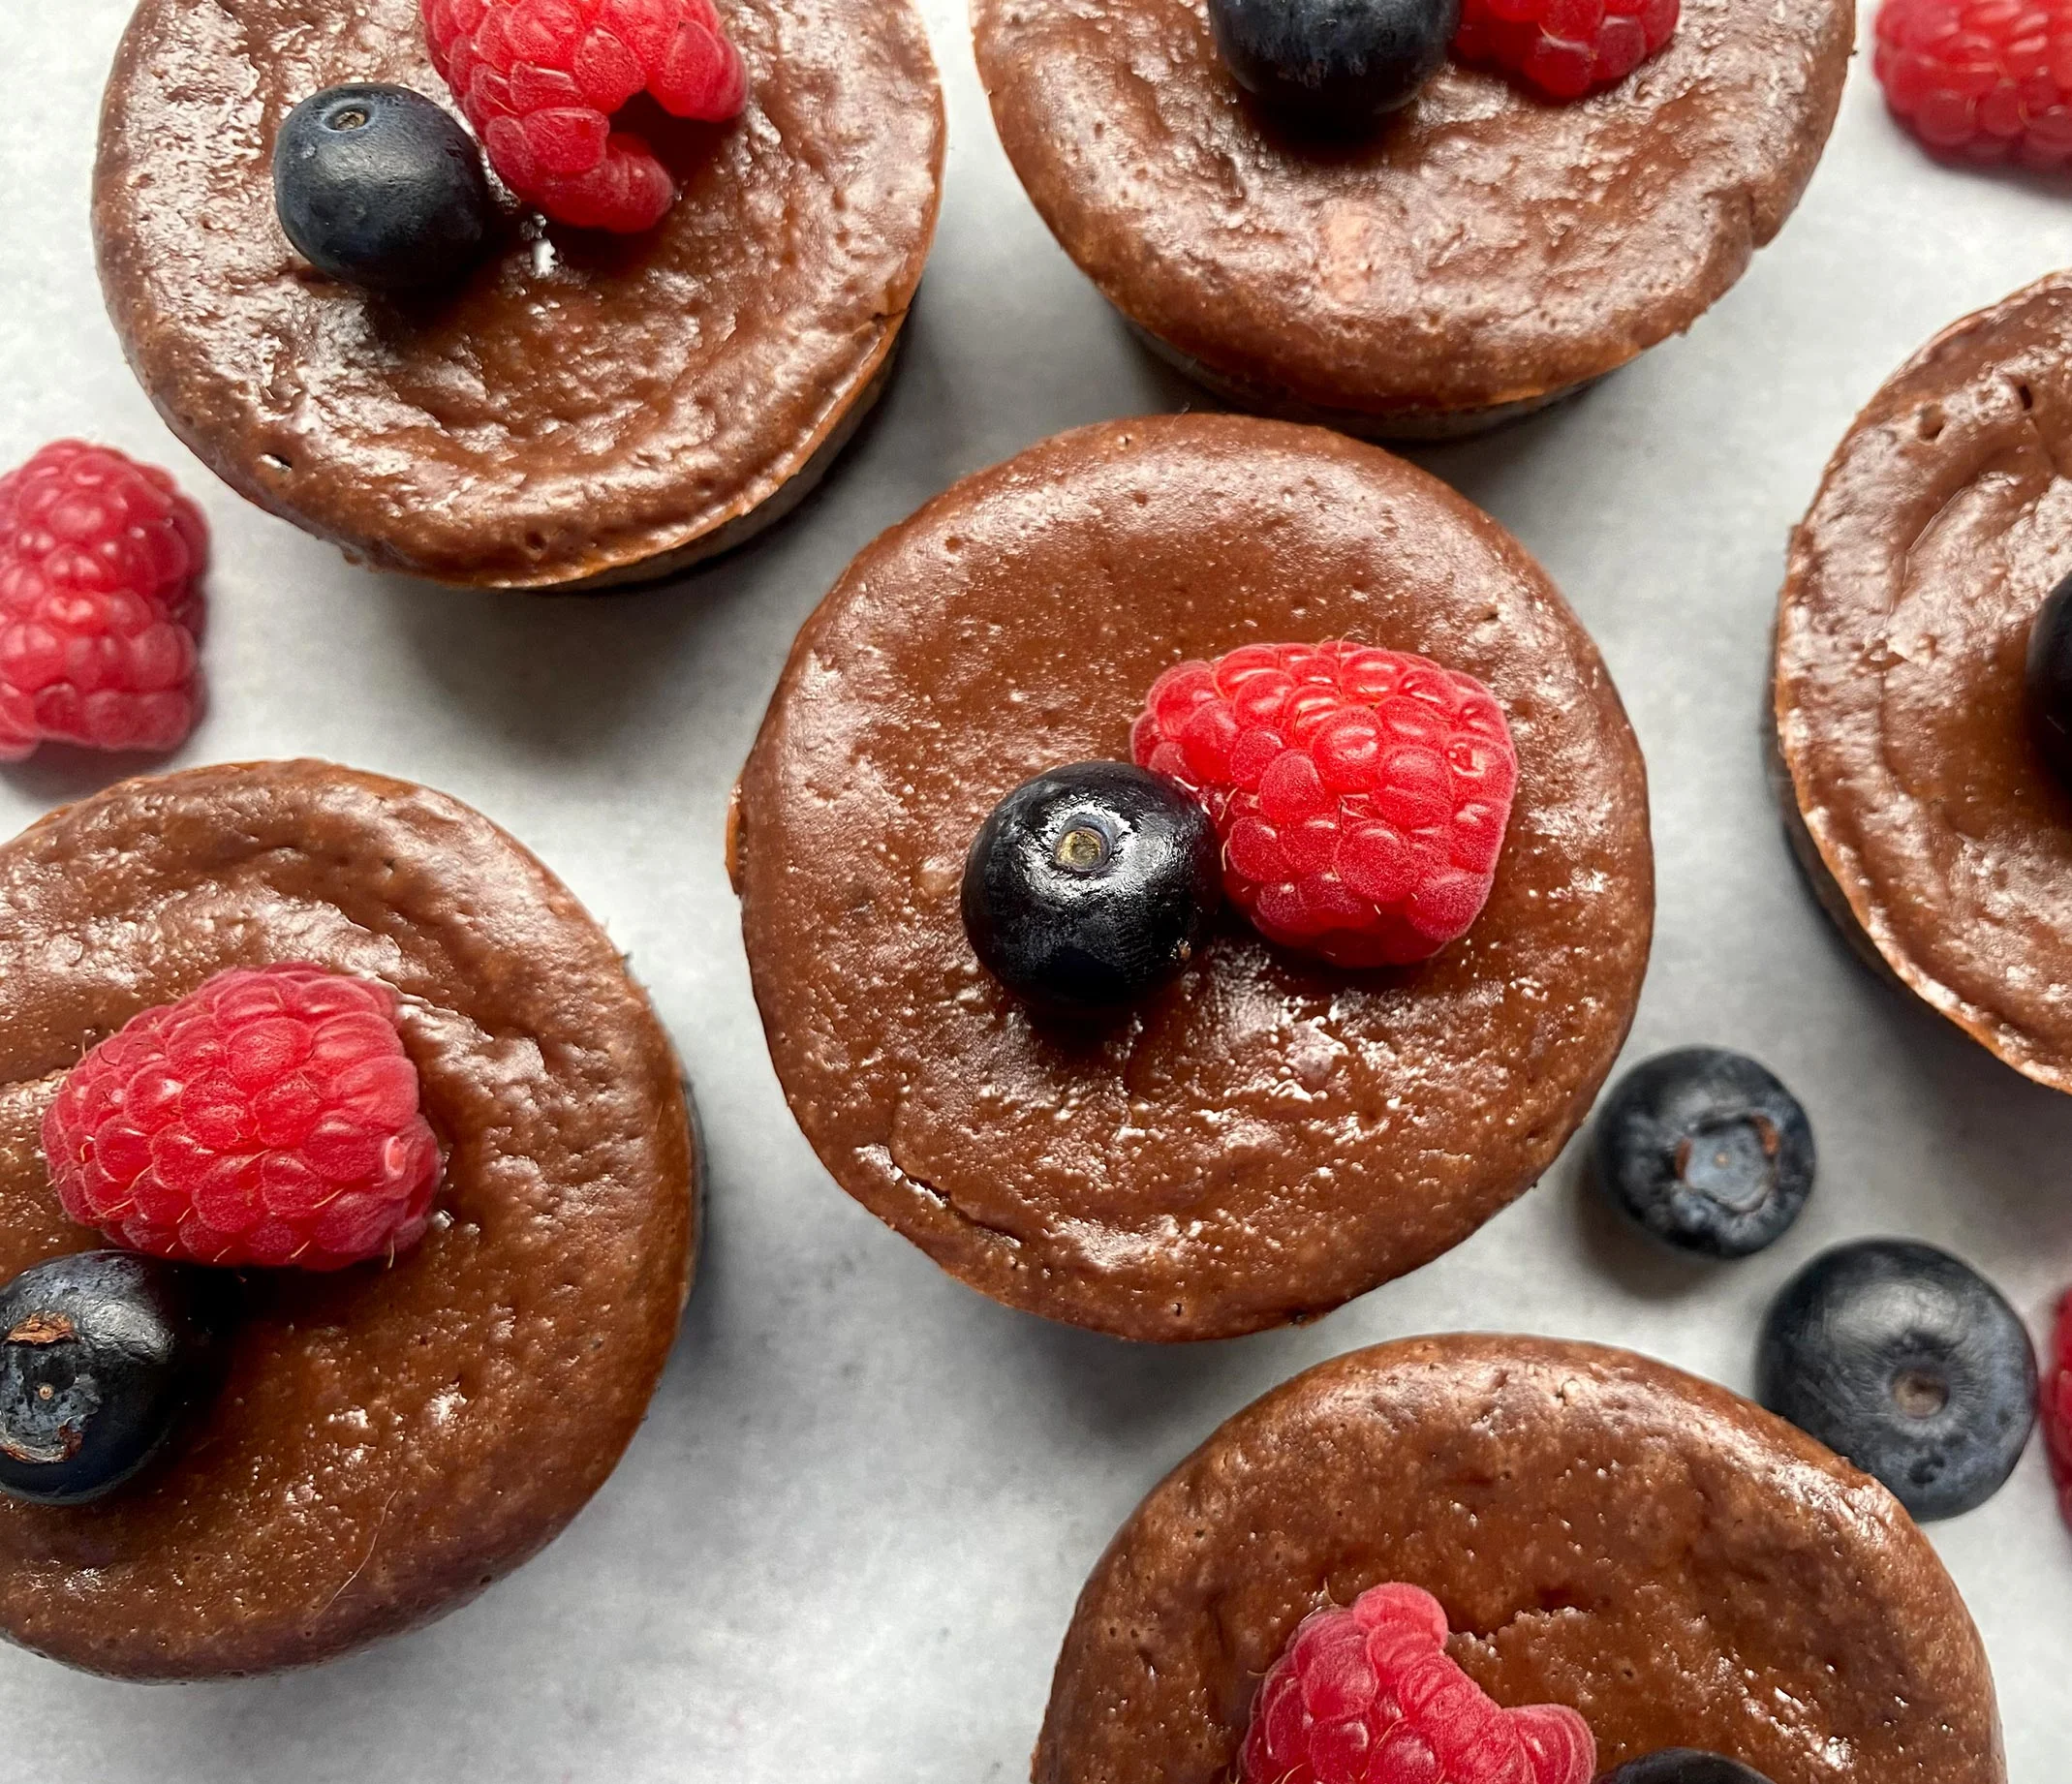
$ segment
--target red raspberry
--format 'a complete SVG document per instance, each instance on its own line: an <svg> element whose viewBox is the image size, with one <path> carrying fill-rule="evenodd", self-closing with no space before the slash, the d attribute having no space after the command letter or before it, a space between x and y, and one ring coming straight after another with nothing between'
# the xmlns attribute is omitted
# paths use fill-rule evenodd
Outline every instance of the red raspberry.
<svg viewBox="0 0 2072 1784"><path fill-rule="evenodd" d="M1222 841L1226 895L1269 939L1354 968L1424 960L1466 932L1487 902L1517 780L1517 759L1501 709L1483 684L1418 657L1336 641L1317 645L1249 645L1210 662L1184 661L1160 675L1131 734L1136 762L1189 785L1205 802Z"/></svg>
<svg viewBox="0 0 2072 1784"><path fill-rule="evenodd" d="M747 71L710 0L421 0L431 57L473 126L495 171L519 198L564 225L627 232L644 231L659 222L674 200L674 181L642 137L611 128L611 115L643 91L675 116L718 122L737 115L747 101Z"/></svg>
<svg viewBox="0 0 2072 1784"><path fill-rule="evenodd" d="M145 1011L87 1053L69 1075L43 1121L43 1151L67 1215L139 1251L204 1263L331 1270L408 1247L425 1231L440 1166L439 1148L418 1105L418 1077L396 1030L397 998L386 986L304 964L220 972L180 1001Z"/></svg>
<svg viewBox="0 0 2072 1784"><path fill-rule="evenodd" d="M2072 0L1887 0L1876 20L1873 69L1894 113L1926 144L1941 154L1993 164L2012 157L2032 168L2057 169L2072 158Z"/></svg>
<svg viewBox="0 0 2072 1784"><path fill-rule="evenodd" d="M2041 1383L2041 1418L2051 1468L2064 1519L2072 1524L2072 1292L2060 1302L2056 1323L2051 1357Z"/></svg>
<svg viewBox="0 0 2072 1784"><path fill-rule="evenodd" d="M1493 65L1524 77L1550 97L1570 101L1618 82L1667 44L1680 18L1680 0L1463 0L1460 27L1453 46L1454 56L1465 62Z"/></svg>
<svg viewBox="0 0 2072 1784"><path fill-rule="evenodd" d="M207 558L207 534L200 509L176 490L169 474L104 447L62 440L0 479L0 760L24 757L46 739L113 750L169 750L185 738L198 713L197 637L201 618L200 578Z"/></svg>
<svg viewBox="0 0 2072 1784"><path fill-rule="evenodd" d="M1595 1740L1581 1714L1561 1705L1504 1710L1488 1698L1444 1651L1447 1620L1436 1598L1413 1586L1389 1583L1363 1593L1351 1608L1321 1611L1305 1619L1258 1689L1242 1756L1242 1784L1588 1784L1595 1769Z"/></svg>

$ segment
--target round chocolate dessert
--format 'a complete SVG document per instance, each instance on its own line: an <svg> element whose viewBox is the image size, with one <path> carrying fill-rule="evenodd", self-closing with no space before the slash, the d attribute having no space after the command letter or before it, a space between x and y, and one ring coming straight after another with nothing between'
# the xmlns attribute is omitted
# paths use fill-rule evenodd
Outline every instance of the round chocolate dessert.
<svg viewBox="0 0 2072 1784"><path fill-rule="evenodd" d="M1324 144L1285 130L1245 95L1219 56L1201 0L973 0L978 63L1004 146L1036 207L1068 254L1154 346L1238 405L1384 437L1465 432L1544 405L1686 327L1733 284L1796 205L1832 128L1854 38L1851 0L1776 8L1762 0L1687 0L1669 46L1618 85L1573 104L1552 104L1497 73L1445 63L1399 111L1360 139Z"/></svg>
<svg viewBox="0 0 2072 1784"><path fill-rule="evenodd" d="M171 1458L108 1499L73 1508L0 1500L0 1629L18 1643L74 1665L131 1678L190 1678L253 1673L319 1660L452 1609L542 1547L603 1483L639 1423L671 1345L690 1278L695 1168L685 1098L671 1046L605 935L531 854L473 810L412 784L304 760L212 768L124 784L45 818L0 851L0 1277L107 1241L65 1220L39 1146L41 1118L80 1055L144 1009L179 999L224 968L302 961L384 982L402 999L401 1032L446 1161L430 1231L396 1258L331 1273L250 1271L224 1386Z"/></svg>
<svg viewBox="0 0 2072 1784"><path fill-rule="evenodd" d="M433 298L383 299L320 275L293 250L277 220L270 166L276 133L296 103L341 82L395 82L450 105L425 46L418 1L142 0L124 40L108 90L95 183L94 228L108 308L137 374L173 430L239 493L377 567L458 583L535 588L662 575L738 542L799 501L876 398L919 279L936 220L945 130L938 80L921 22L905 0L737 0L725 20L750 70L749 108L727 125L679 124L658 111L635 120L676 176L681 195L657 231L628 238L564 229L507 205L497 244L458 290Z"/></svg>
<svg viewBox="0 0 2072 1784"><path fill-rule="evenodd" d="M958 484L865 549L799 634L740 784L730 853L753 980L779 1077L808 1139L844 1187L970 1285L1023 1309L1136 1338L1204 1338L1256 1330L1327 1309L1452 1247L1533 1183L1583 1118L1627 1031L1650 944L1654 889L1643 761L1599 655L1546 575L1500 527L1438 480L1381 451L1322 431L1225 415L1112 422L1063 435ZM1340 639L1425 654L1484 682L1505 711L1520 763L1516 801L1487 905L1464 938L1420 965L1361 972L1278 950L1230 912L1172 981L1103 1027L1047 1022L980 968L959 916L965 851L997 800L1039 770L1089 758L1128 758L1132 721L1162 669L1248 643Z"/></svg>
<svg viewBox="0 0 2072 1784"><path fill-rule="evenodd" d="M1787 821L1822 900L1855 940L1922 998L2026 1076L2072 1092L2072 798L2052 775L2032 736L2024 676L2031 625L2050 591L2072 568L2072 276L2055 275L1942 332L1887 382L1850 427L1793 542L1779 611L1775 668L1776 732Z"/></svg>
<svg viewBox="0 0 2072 1784"><path fill-rule="evenodd" d="M1225 1784L1233 1775L1258 1685L1305 1615L1390 1581L1434 1593L1453 1627L1447 1652L1500 1705L1570 1705L1590 1721L1603 1769L1662 1747L1701 1748L1739 1759L1778 1784L2002 1784L2006 1776L1987 1656L1957 1591L1928 1542L1884 1489L1784 1422L1715 1385L1618 1349L1543 1338L1458 1335L1407 1340L1350 1354L1306 1372L1230 1420L1153 1492L1117 1535L1084 1588L1065 1642L1034 1766L1035 1784Z"/></svg>

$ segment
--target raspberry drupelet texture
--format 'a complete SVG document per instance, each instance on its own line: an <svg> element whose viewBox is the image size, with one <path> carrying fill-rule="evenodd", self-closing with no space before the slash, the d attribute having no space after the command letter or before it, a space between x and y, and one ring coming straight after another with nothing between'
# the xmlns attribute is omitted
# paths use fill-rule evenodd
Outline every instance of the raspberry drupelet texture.
<svg viewBox="0 0 2072 1784"><path fill-rule="evenodd" d="M1225 894L1269 939L1352 968L1407 964L1427 958L1468 931L1488 899L1518 777L1516 754L1500 706L1482 684L1416 656L1336 641L1314 645L1249 645L1210 662L1183 661L1160 676L1131 733L1136 762L1189 785L1206 806L1222 841Z"/></svg>
<svg viewBox="0 0 2072 1784"><path fill-rule="evenodd" d="M89 1052L70 1073L43 1122L45 1158L68 1216L138 1251L207 1264L333 1270L408 1247L425 1231L441 1165L438 1144L419 1108L419 1084L396 1029L397 1000L386 986L303 964L223 971L178 1002L145 1011Z"/></svg>
<svg viewBox="0 0 2072 1784"><path fill-rule="evenodd" d="M1580 1713L1560 1705L1505 1709L1490 1700L1444 1651L1448 1622L1436 1598L1414 1586L1389 1583L1363 1593L1350 1608L1322 1611L1306 1618L1258 1689L1243 1751L1241 1784L1588 1784L1595 1770L1595 1740Z"/></svg>
<svg viewBox="0 0 2072 1784"><path fill-rule="evenodd" d="M2064 1520L2072 1525L2072 1291L2059 1302L2051 1349L2040 1382L2040 1416L2052 1473Z"/></svg>
<svg viewBox="0 0 2072 1784"><path fill-rule="evenodd" d="M46 739L109 750L169 750L188 735L199 711L198 638L201 615L200 581L207 557L207 530L200 511L164 471L137 463L110 448L61 440L0 479L0 759L19 759Z"/></svg>
<svg viewBox="0 0 2072 1784"><path fill-rule="evenodd" d="M674 181L643 137L613 127L612 115L642 92L678 118L719 121L735 116L746 104L748 75L710 0L421 0L432 62L459 103L496 172L518 197L563 225L634 233L658 224L675 199Z"/></svg>
<svg viewBox="0 0 2072 1784"><path fill-rule="evenodd" d="M1464 62L1496 66L1522 77L1546 96L1572 101L1622 80L1666 46L1678 23L1681 0L1464 0L1453 53Z"/></svg>
<svg viewBox="0 0 2072 1784"><path fill-rule="evenodd" d="M1876 19L1873 68L1892 110L1930 149L1954 158L1988 164L2013 160L2036 169L2058 169L2072 161L2072 0L1886 0Z"/></svg>

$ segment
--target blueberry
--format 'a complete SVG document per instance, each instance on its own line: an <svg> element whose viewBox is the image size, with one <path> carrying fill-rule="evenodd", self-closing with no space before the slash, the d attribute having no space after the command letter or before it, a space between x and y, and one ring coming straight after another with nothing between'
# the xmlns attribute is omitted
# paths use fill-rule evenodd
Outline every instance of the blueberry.
<svg viewBox="0 0 2072 1784"><path fill-rule="evenodd" d="M1765 1775L1738 1762L1718 1755L1685 1748L1663 1749L1629 1762L1602 1777L1598 1784L1772 1784Z"/></svg>
<svg viewBox="0 0 2072 1784"><path fill-rule="evenodd" d="M1442 62L1459 24L1459 0L1208 0L1208 15L1218 50L1239 84L1294 125L1330 133L1360 129L1406 104Z"/></svg>
<svg viewBox="0 0 2072 1784"><path fill-rule="evenodd" d="M2026 690L2030 729L2047 763L2061 784L2072 788L2072 576L2068 576L2051 590L2030 627L2026 662Z"/></svg>
<svg viewBox="0 0 2072 1784"><path fill-rule="evenodd" d="M1753 1060L1719 1048L1692 1047L1659 1055L1631 1069L1611 1092L1597 1120L1594 1135L1595 1179L1611 1200L1654 1237L1679 1249L1716 1259L1747 1257L1775 1242L1797 1218L1813 1184L1815 1160L1813 1137L1804 1109L1777 1078Z"/></svg>
<svg viewBox="0 0 2072 1784"><path fill-rule="evenodd" d="M1111 1009L1141 998L1186 961L1205 938L1219 896L1220 845L1202 806L1171 781L1124 762L1087 762L1049 771L1015 787L989 815L972 845L962 882L964 925L979 960L1008 987L1037 1004L1065 1012Z"/></svg>
<svg viewBox="0 0 2072 1784"><path fill-rule="evenodd" d="M1784 1286L1765 1317L1757 1359L1761 1401L1881 1481L1918 1521L1951 1517L1980 1505L2003 1484L2024 1450L2035 1415L2037 1369L2029 1338L2017 1313L1994 1287L1961 1261L1926 1244L1871 1239L1837 1247L1813 1259Z"/></svg>
<svg viewBox="0 0 2072 1784"><path fill-rule="evenodd" d="M278 216L291 243L321 271L340 281L380 292L400 292L452 284L480 259L494 211L478 145L454 118L436 103L406 88L377 83L333 87L298 104L284 122L275 144L273 167Z"/></svg>
<svg viewBox="0 0 2072 1784"><path fill-rule="evenodd" d="M100 1250L58 1257L28 1269L0 1288L0 1492L38 1503L74 1503L100 1497L131 1478L166 1445L186 1410L214 1386L222 1359L226 1307L232 1277L124 1250Z"/></svg>

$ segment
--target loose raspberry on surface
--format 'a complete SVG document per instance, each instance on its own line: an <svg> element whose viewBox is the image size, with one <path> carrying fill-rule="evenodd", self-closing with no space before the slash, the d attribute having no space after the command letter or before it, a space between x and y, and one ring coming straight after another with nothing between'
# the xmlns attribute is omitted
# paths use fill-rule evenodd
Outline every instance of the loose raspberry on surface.
<svg viewBox="0 0 2072 1784"><path fill-rule="evenodd" d="M1893 112L1931 150L1958 159L1989 164L2013 160L2036 169L2058 169L2072 161L2072 0L1886 0L1876 18L1873 69Z"/></svg>
<svg viewBox="0 0 2072 1784"><path fill-rule="evenodd" d="M2072 1524L2072 1292L2068 1292L2058 1307L2051 1349L2040 1382L2040 1412L2049 1461L2063 1516Z"/></svg>
<svg viewBox="0 0 2072 1784"><path fill-rule="evenodd" d="M138 1251L207 1264L332 1270L407 1248L425 1232L441 1163L437 1142L420 1110L417 1071L401 1047L395 996L386 986L305 964L222 971L178 1002L145 1011L89 1052L70 1073L42 1123L44 1154L67 1215Z"/></svg>
<svg viewBox="0 0 2072 1784"><path fill-rule="evenodd" d="M200 579L207 559L207 532L199 508L177 491L169 474L108 448L69 440L50 445L0 480L0 759L20 759L47 740L109 750L169 751L186 737L199 712L198 637L201 617Z"/></svg>
<svg viewBox="0 0 2072 1784"><path fill-rule="evenodd" d="M657 225L674 200L674 182L644 138L613 127L612 116L643 91L677 118L722 121L739 114L747 99L747 70L710 0L421 0L432 62L460 104L496 172L519 198L564 225L635 233Z"/></svg>
<svg viewBox="0 0 2072 1784"><path fill-rule="evenodd" d="M1184 661L1160 676L1131 733L1135 761L1191 787L1206 806L1222 841L1225 894L1269 939L1354 968L1407 964L1427 958L1468 931L1489 897L1516 786L1518 762L1501 708L1483 684L1416 656L1336 641L1314 645L1249 645L1211 662Z"/></svg>
<svg viewBox="0 0 2072 1784"><path fill-rule="evenodd" d="M1242 1753L1242 1784L1588 1784L1595 1770L1595 1743L1588 1725L1576 1710L1556 1705L1506 1709L1495 1704L1444 1651L1447 1620L1436 1598L1414 1586L1388 1583L1363 1593L1349 1609L1327 1609L1305 1619L1259 1687Z"/></svg>
<svg viewBox="0 0 2072 1784"><path fill-rule="evenodd" d="M1621 81L1666 46L1678 23L1681 0L1464 0L1453 53L1463 62L1495 66L1520 77L1548 97L1568 102Z"/></svg>

